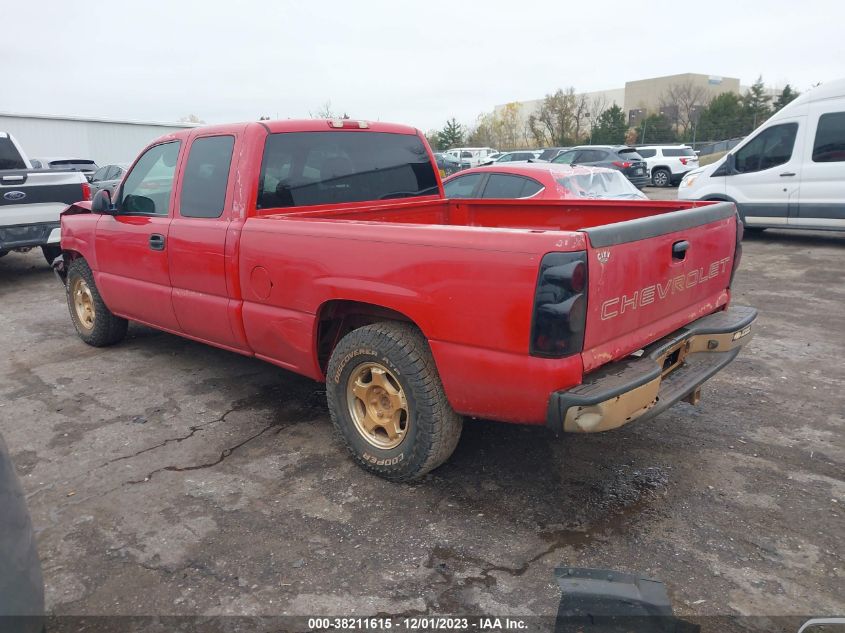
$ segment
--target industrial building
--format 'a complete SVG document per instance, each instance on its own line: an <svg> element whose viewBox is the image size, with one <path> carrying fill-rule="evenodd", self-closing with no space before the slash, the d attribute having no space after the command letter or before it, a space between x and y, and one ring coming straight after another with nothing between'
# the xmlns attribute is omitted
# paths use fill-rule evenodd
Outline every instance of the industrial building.
<svg viewBox="0 0 845 633"><path fill-rule="evenodd" d="M602 108L617 105L622 108L631 123L635 124L642 116L660 111L662 100L672 86L688 85L699 94L703 105L717 95L726 92L741 94L744 90L738 78L690 73L679 74L631 81L626 82L625 87L586 93L581 93L591 102L601 102ZM538 111L544 99L520 101L520 117L527 121L530 116ZM497 113L508 104L494 106Z"/></svg>
<svg viewBox="0 0 845 633"><path fill-rule="evenodd" d="M0 112L0 131L7 132L13 135L30 158L66 157L91 159L100 165L131 162L143 147L155 138L178 130L196 126L191 123L161 123L112 120L108 119L32 114L6 113Z"/></svg>

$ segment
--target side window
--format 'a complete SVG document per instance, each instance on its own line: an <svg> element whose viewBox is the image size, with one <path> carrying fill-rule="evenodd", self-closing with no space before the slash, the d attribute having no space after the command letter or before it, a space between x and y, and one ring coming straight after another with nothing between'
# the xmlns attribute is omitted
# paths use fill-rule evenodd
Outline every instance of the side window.
<svg viewBox="0 0 845 633"><path fill-rule="evenodd" d="M500 174L491 174L483 192L483 198L502 199L512 199L525 197L540 190L536 187L532 187L530 183L540 184L530 179L519 176ZM526 185L529 185L529 189L532 193L525 193Z"/></svg>
<svg viewBox="0 0 845 633"><path fill-rule="evenodd" d="M577 153L577 151L566 151L553 159L552 163L563 164L571 164Z"/></svg>
<svg viewBox="0 0 845 633"><path fill-rule="evenodd" d="M184 173L180 202L180 213L181 217L217 218L221 216L224 206L235 137L227 136L202 137L195 139L191 145Z"/></svg>
<svg viewBox="0 0 845 633"><path fill-rule="evenodd" d="M175 171L180 145L179 140L154 146L146 151L136 163L124 182L119 212L130 214L155 215L168 215Z"/></svg>
<svg viewBox="0 0 845 633"><path fill-rule="evenodd" d="M446 183L444 187L445 198L470 198L482 177L482 174L469 174L467 175L458 177Z"/></svg>
<svg viewBox="0 0 845 633"><path fill-rule="evenodd" d="M746 145L736 152L734 166L735 170L740 173L748 173L765 170L788 162L791 157L798 127L798 123L787 123L770 127L762 131Z"/></svg>
<svg viewBox="0 0 845 633"><path fill-rule="evenodd" d="M503 155L499 158L497 162L503 162L501 163L507 162L511 162L513 158L513 154L508 153Z"/></svg>
<svg viewBox="0 0 845 633"><path fill-rule="evenodd" d="M823 114L819 119L813 149L812 158L813 162L840 162L845 161L845 112Z"/></svg>
<svg viewBox="0 0 845 633"><path fill-rule="evenodd" d="M525 183L520 197L525 198L530 197L538 193L544 189L544 186L539 182L532 179L525 179Z"/></svg>
<svg viewBox="0 0 845 633"><path fill-rule="evenodd" d="M643 158L651 158L656 156L656 151L658 150L652 149L639 149L638 152ZM666 155L665 152L664 150L664 155Z"/></svg>
<svg viewBox="0 0 845 633"><path fill-rule="evenodd" d="M95 171L91 178L91 182L95 182L105 180L107 179L107 175L109 170L109 166L99 168Z"/></svg>

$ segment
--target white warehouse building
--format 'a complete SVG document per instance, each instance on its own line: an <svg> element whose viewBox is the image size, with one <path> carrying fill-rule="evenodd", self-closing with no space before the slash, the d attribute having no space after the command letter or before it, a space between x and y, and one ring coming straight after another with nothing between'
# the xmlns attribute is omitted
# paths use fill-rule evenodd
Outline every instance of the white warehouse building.
<svg viewBox="0 0 845 633"><path fill-rule="evenodd" d="M6 132L15 137L29 158L48 158L59 157L92 159L99 165L118 163L130 163L144 146L157 137L197 125L190 123L160 123L133 121L126 121L68 116L12 113L0 112L0 132Z"/></svg>

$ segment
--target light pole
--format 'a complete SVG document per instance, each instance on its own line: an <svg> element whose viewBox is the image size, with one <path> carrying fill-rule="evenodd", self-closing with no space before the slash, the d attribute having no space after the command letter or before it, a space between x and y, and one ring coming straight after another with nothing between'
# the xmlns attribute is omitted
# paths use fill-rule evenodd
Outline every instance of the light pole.
<svg viewBox="0 0 845 633"><path fill-rule="evenodd" d="M589 139L589 143L588 144L592 145L592 133L593 129L591 116L590 112L586 112L584 115L586 119L587 118L590 125Z"/></svg>

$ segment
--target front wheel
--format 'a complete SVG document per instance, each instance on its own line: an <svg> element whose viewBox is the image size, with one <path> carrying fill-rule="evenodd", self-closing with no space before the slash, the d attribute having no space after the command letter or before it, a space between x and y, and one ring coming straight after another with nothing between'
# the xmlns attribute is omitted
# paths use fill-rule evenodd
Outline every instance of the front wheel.
<svg viewBox="0 0 845 633"><path fill-rule="evenodd" d="M653 172L652 177L652 181L655 187L668 187L671 183L671 175L669 171L664 169L658 169Z"/></svg>
<svg viewBox="0 0 845 633"><path fill-rule="evenodd" d="M462 418L450 407L426 340L418 329L406 323L383 322L362 327L347 334L333 351L328 365L326 385L328 405L332 420L356 462L366 470L392 481L408 481L421 477L446 461L455 449L462 429Z"/></svg>
<svg viewBox="0 0 845 633"><path fill-rule="evenodd" d="M128 321L111 313L103 301L95 284L92 271L84 259L78 257L69 264L66 282L67 301L72 320L80 337L85 343L97 347L107 346L118 342L125 337L128 327Z"/></svg>

